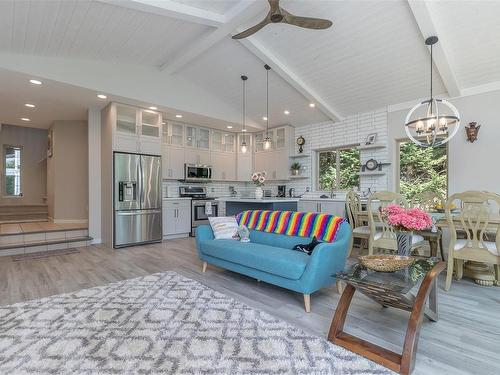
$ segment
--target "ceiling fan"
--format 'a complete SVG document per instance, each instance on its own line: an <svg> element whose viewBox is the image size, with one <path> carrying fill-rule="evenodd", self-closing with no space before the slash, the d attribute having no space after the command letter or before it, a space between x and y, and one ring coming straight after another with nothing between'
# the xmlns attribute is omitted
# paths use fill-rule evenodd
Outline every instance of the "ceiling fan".
<svg viewBox="0 0 500 375"><path fill-rule="evenodd" d="M332 21L324 19L306 17L296 16L288 12L279 6L279 0L268 0L270 7L270 9L265 19L256 25L238 34L231 37L234 39L242 39L254 34L265 26L271 23L284 23L304 28L315 29L326 29L332 26Z"/></svg>

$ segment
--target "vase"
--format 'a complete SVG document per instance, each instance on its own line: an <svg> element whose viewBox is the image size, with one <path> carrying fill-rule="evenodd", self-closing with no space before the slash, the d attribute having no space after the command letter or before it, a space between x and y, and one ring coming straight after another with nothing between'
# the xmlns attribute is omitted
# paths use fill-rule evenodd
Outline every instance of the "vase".
<svg viewBox="0 0 500 375"><path fill-rule="evenodd" d="M255 192L255 198L258 199L262 199L264 194L263 193L263 189L260 187L256 187Z"/></svg>
<svg viewBox="0 0 500 375"><path fill-rule="evenodd" d="M294 176L298 176L299 174L299 170L297 169L293 169L292 171L292 175Z"/></svg>
<svg viewBox="0 0 500 375"><path fill-rule="evenodd" d="M396 233L397 247L397 255L405 256L409 256L411 255L411 251L412 241L413 232L409 231L397 231Z"/></svg>

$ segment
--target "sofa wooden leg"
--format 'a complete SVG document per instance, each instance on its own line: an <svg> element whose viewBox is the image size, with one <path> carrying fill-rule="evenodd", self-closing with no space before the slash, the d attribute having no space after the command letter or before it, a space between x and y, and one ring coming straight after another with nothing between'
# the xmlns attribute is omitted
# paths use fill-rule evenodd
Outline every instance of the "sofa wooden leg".
<svg viewBox="0 0 500 375"><path fill-rule="evenodd" d="M207 262L203 262L202 268L202 272L205 273L207 269Z"/></svg>
<svg viewBox="0 0 500 375"><path fill-rule="evenodd" d="M304 295L304 299L305 311L308 313L310 313L310 294L304 294L303 297Z"/></svg>

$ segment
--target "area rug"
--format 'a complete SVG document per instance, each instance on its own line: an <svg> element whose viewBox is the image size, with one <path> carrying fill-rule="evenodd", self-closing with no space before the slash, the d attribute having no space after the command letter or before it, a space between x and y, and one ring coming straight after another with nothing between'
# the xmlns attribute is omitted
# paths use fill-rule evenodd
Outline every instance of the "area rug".
<svg viewBox="0 0 500 375"><path fill-rule="evenodd" d="M13 305L0 307L0 374L245 374L390 374L389 370L318 337L307 334L277 318L251 308L197 282L173 272L166 272L70 293Z"/></svg>

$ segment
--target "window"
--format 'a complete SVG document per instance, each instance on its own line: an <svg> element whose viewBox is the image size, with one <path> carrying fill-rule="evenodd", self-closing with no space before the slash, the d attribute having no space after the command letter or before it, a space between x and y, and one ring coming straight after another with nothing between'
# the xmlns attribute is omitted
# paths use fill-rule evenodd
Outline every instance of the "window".
<svg viewBox="0 0 500 375"><path fill-rule="evenodd" d="M359 187L359 177L360 153L356 146L347 148L341 148L322 151L318 151L318 171L317 190L325 191L332 190L346 190Z"/></svg>
<svg viewBox="0 0 500 375"><path fill-rule="evenodd" d="M410 201L418 194L425 192L436 192L444 198L447 198L447 173L448 165L446 145L438 147L422 148L410 141L403 141L399 143L399 191L406 199Z"/></svg>
<svg viewBox="0 0 500 375"><path fill-rule="evenodd" d="M22 196L21 185L21 147L5 146L4 149L4 156L5 196Z"/></svg>

